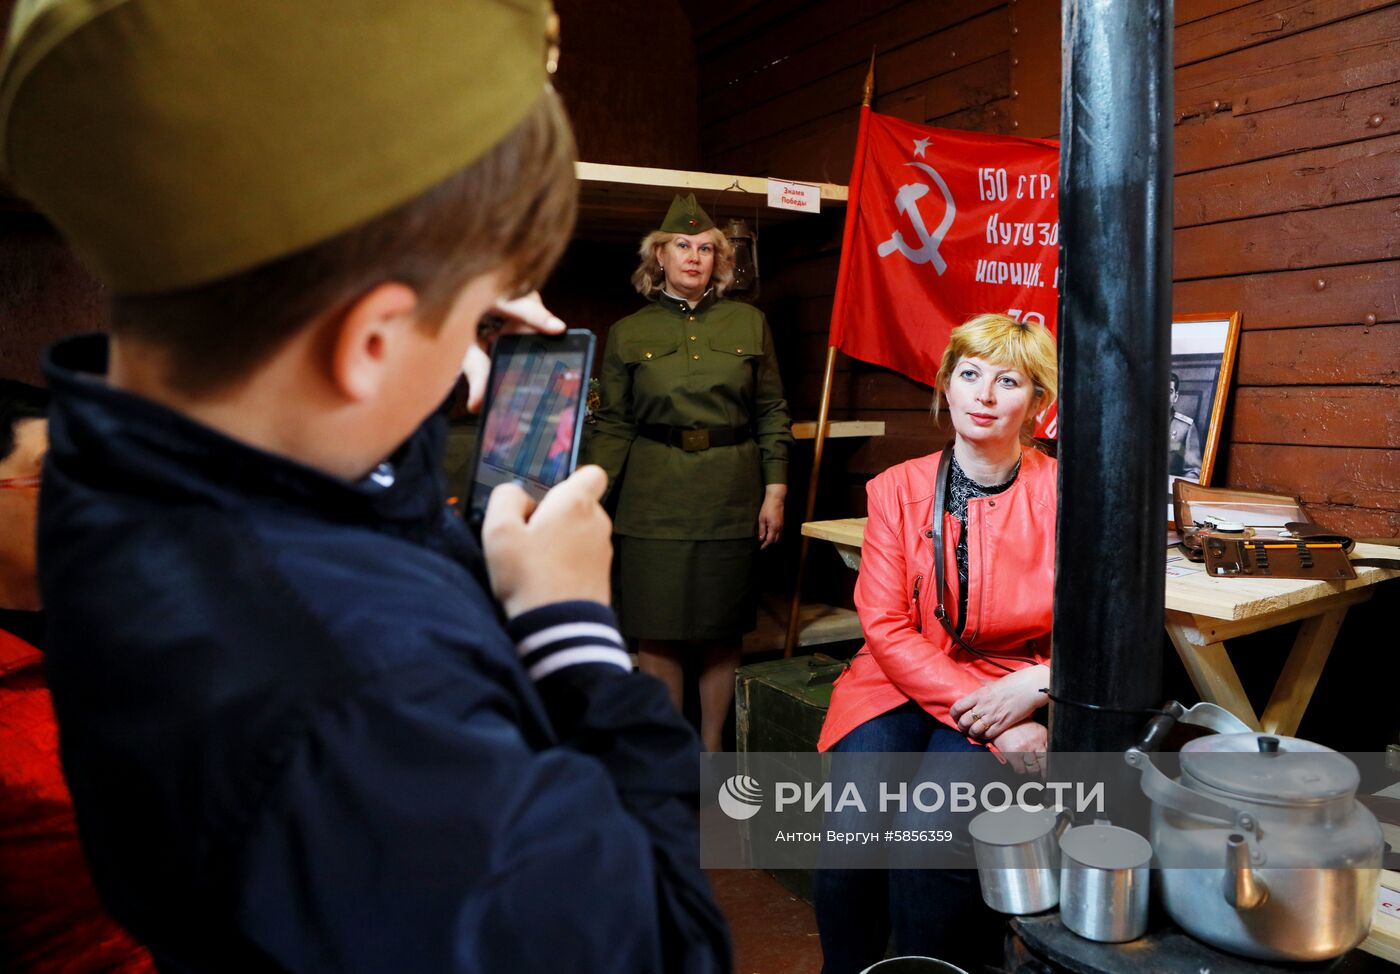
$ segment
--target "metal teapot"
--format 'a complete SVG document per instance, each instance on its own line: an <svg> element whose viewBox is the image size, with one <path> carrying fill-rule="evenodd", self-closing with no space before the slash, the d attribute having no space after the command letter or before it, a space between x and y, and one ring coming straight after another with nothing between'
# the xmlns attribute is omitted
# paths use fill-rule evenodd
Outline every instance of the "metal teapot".
<svg viewBox="0 0 1400 974"><path fill-rule="evenodd" d="M1257 733L1219 706L1201 702L1188 710L1172 700L1147 728L1141 741L1125 753L1126 762L1140 772L1142 790L1152 801L1151 836L1163 904L1174 921L1194 937L1225 950L1260 960L1307 962L1336 958L1364 940L1371 924L1385 843L1375 817L1355 799L1360 773L1347 756L1301 739ZM1177 721L1217 731L1187 743L1180 752L1180 779L1167 778L1149 754Z"/></svg>

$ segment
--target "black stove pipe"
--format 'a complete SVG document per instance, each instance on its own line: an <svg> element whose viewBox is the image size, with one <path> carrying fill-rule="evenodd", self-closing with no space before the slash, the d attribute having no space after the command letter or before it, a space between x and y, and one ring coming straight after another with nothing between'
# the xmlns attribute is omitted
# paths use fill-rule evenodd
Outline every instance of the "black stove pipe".
<svg viewBox="0 0 1400 974"><path fill-rule="evenodd" d="M1059 488L1050 735L1051 751L1121 751L1134 742L1147 720L1140 710L1160 706L1165 547L1172 248L1173 0L1062 0L1064 82L1061 119L1059 340L1060 344Z"/></svg>

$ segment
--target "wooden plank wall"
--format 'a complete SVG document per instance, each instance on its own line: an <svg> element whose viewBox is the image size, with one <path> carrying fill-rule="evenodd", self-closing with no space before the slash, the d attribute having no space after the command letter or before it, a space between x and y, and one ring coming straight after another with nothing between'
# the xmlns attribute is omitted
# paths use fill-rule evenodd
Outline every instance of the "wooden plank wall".
<svg viewBox="0 0 1400 974"><path fill-rule="evenodd" d="M606 5L586 0L555 0L554 7L560 19L561 50L557 73L552 80L567 107L575 132L579 157L590 162L693 170L698 162L697 101L695 51L686 14L678 0L610 0Z"/></svg>
<svg viewBox="0 0 1400 974"><path fill-rule="evenodd" d="M1242 309L1243 329L1224 451L1223 479L1231 484L1300 495L1314 519L1359 536L1400 536L1400 168L1400 5L1393 0L1332 0L1300 4L1295 0L1177 0L1174 308L1180 313Z"/></svg>
<svg viewBox="0 0 1400 974"><path fill-rule="evenodd" d="M1180 313L1242 310L1244 329L1216 482L1298 494L1316 519L1359 536L1400 536L1400 172L1400 0L1177 0L1174 308ZM695 17L703 165L709 169L843 182L848 178L862 80L872 45L877 45L877 110L914 121L990 132L1053 135L1057 126L1058 4L1044 0L866 0L765 0L737 5L733 16ZM766 240L762 304L773 322L795 415L815 417L840 240L840 214L775 230ZM863 512L863 482L884 467L935 448L943 435L928 419L931 391L892 373L841 358L832 400L834 417L885 419L891 435L859 446L841 445L824 477L819 517Z"/></svg>
<svg viewBox="0 0 1400 974"><path fill-rule="evenodd" d="M873 48L876 56L876 110L912 121L947 127L1002 133L1053 134L1058 120L1058 96L1034 130L1012 117L1013 5L1005 0L807 0L768 0L748 5L726 21L703 20L694 13L700 81L701 154L705 169L844 183L849 179L863 83ZM813 420L817 414L844 213L839 210L763 232L760 213L762 292L758 302L771 321L794 417ZM932 390L894 373L839 356L832 398L832 417L882 419L888 424L885 438L828 443L817 517L835 517L864 512L864 483L887 466L938 448L948 433L929 416ZM789 515L793 530L801 516L810 444L799 444ZM1058 71L1058 37L1050 38L1051 70Z"/></svg>

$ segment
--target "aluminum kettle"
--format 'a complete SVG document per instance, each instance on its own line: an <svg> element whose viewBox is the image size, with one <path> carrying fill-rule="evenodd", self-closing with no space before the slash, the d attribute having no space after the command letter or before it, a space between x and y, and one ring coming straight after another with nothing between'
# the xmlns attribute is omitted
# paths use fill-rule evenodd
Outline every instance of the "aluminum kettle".
<svg viewBox="0 0 1400 974"><path fill-rule="evenodd" d="M1355 799L1360 773L1348 757L1309 741L1255 732L1221 707L1204 702L1187 709L1171 700L1148 725L1140 742L1125 753L1126 762L1141 773L1141 787L1152 803L1151 837L1161 898L1171 918L1193 937L1230 952L1263 960L1310 962L1338 957L1365 939L1372 919L1385 842L1375 817ZM1216 731L1182 747L1180 778L1168 778L1150 755L1176 721Z"/></svg>

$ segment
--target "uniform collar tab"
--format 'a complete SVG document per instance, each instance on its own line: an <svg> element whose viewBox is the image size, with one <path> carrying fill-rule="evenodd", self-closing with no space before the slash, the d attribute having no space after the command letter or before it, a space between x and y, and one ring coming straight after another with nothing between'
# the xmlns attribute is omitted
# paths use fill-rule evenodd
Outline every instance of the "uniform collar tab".
<svg viewBox="0 0 1400 974"><path fill-rule="evenodd" d="M718 297L713 287L706 290L703 296L692 308L688 301L670 292L663 287L657 299L658 303L672 311L682 314L688 314L705 310L712 306L718 301Z"/></svg>

